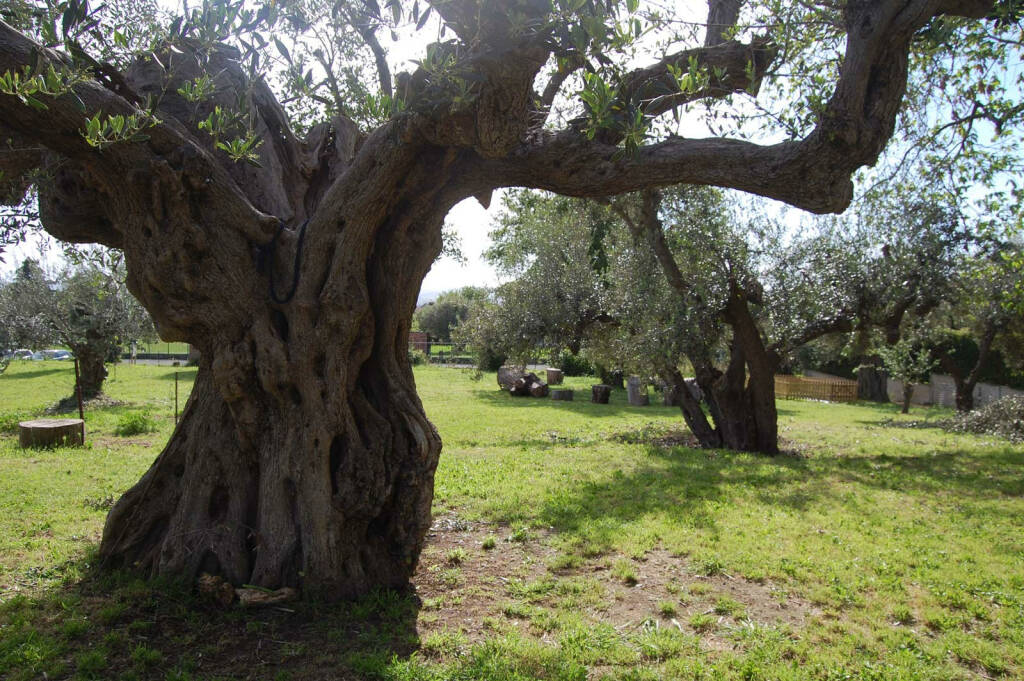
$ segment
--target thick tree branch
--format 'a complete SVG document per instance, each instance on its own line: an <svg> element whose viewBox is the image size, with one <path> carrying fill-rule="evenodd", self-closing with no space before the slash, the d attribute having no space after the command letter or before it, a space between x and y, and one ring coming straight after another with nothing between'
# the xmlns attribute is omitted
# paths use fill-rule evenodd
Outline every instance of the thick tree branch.
<svg viewBox="0 0 1024 681"><path fill-rule="evenodd" d="M558 65L556 72L552 75L539 99L539 104L542 111L548 111L552 105L560 90L565 81L574 73L582 68L585 64L585 59L577 52L572 52L561 60Z"/></svg>
<svg viewBox="0 0 1024 681"><path fill-rule="evenodd" d="M17 205L23 200L32 182L31 173L43 164L46 150L39 145L26 141L0 123L0 205Z"/></svg>
<svg viewBox="0 0 1024 681"><path fill-rule="evenodd" d="M715 185L742 190L779 200L816 213L843 211L853 197L852 173L862 166L873 164L892 134L906 84L909 42L914 33L935 15L943 12L972 17L982 17L990 5L970 0L965 2L930 0L885 0L848 5L846 18L849 29L846 53L837 86L815 130L804 139L765 146L731 139L672 139L639 149L635 154L626 155L615 145L588 139L572 130L528 141L513 158L497 160L480 171L492 174L499 187L517 184L577 196L605 196L649 187L680 183Z"/></svg>
<svg viewBox="0 0 1024 681"><path fill-rule="evenodd" d="M119 114L127 116L146 114L94 80L76 84L74 90L85 109L84 114L71 96L66 95L54 98L45 98L46 110L30 108L13 95L0 95L0 115L6 127L23 138L46 146L62 156L87 163L90 169L90 180L102 183L111 191L122 184L130 172L165 156L179 156L188 167L187 173L207 194L210 200L204 203L212 214L222 214L221 224L235 224L253 241L263 243L273 235L277 223L276 218L256 210L220 165L175 120L166 120L145 129L149 139L144 143L116 143L99 150L89 145L83 134L86 119L97 113L104 117ZM0 73L19 71L32 62L32 52L40 53L42 63L63 64L62 56L40 46L0 20ZM240 214L250 216L245 220L238 220Z"/></svg>
<svg viewBox="0 0 1024 681"><path fill-rule="evenodd" d="M817 319L810 322L796 333L773 344L768 350L772 353L780 357L818 338L835 333L842 333L854 331L853 316L836 315L823 319Z"/></svg>
<svg viewBox="0 0 1024 681"><path fill-rule="evenodd" d="M760 88L761 80L778 53L766 40L758 40L748 45L734 41L720 42L713 45L689 49L666 57L654 65L634 71L624 77L619 91L621 100L638 104L647 116L657 116L690 102L713 98L721 98L733 93L748 91L755 94ZM705 78L706 82L681 92L679 84L669 70L670 66L686 73L693 67L698 78Z"/></svg>
<svg viewBox="0 0 1024 681"><path fill-rule="evenodd" d="M355 27L374 55L381 92L389 98L393 93L391 73L387 60L387 55L376 36L376 27L369 17L364 17L354 22Z"/></svg>
<svg viewBox="0 0 1024 681"><path fill-rule="evenodd" d="M704 45L708 47L729 41L730 32L736 25L743 0L709 0L709 8L705 40Z"/></svg>

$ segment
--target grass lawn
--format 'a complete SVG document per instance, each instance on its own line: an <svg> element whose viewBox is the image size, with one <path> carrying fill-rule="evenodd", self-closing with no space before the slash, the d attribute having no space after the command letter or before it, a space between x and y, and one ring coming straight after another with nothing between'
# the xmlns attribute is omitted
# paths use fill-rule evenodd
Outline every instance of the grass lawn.
<svg viewBox="0 0 1024 681"><path fill-rule="evenodd" d="M609 405L589 404L589 378L566 379L577 391L574 403L511 397L497 390L494 375L431 367L416 369L422 398L445 443L436 479L435 522L410 595L381 593L347 604L300 603L269 610L225 609L197 599L189 585L144 583L130 575L97 571L92 555L111 501L144 472L173 428L174 371L184 400L196 370L124 364L113 369L106 394L122 403L89 411L87 448L26 451L17 448L16 421L71 393L72 369L64 364L15 362L0 379L0 662L0 678L163 679L827 679L1024 679L1024 449L993 438L949 434L928 424L947 413L916 408L905 418L894 405L837 405L787 400L779 404L784 454L774 458L692 448L677 408L630 408L618 391ZM121 437L115 431L129 421L150 423L154 430Z"/></svg>

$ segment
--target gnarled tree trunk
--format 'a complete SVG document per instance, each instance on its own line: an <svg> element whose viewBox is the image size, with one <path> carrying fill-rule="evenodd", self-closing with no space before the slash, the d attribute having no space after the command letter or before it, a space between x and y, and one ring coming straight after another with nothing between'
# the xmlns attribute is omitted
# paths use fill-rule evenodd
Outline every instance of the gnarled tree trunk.
<svg viewBox="0 0 1024 681"><path fill-rule="evenodd" d="M71 349L79 364L79 383L83 398L91 398L101 393L103 384L108 374L105 365L105 355L106 345L97 346L92 344L84 343L73 345Z"/></svg>
<svg viewBox="0 0 1024 681"><path fill-rule="evenodd" d="M117 503L106 522L101 550L104 561L159 574L191 575L205 569L233 581L269 587L300 586L305 593L332 598L354 597L378 585L402 587L411 576L426 533L440 441L418 400L406 351L409 325L420 281L440 248L440 224L452 197L445 189L445 159L425 148L386 174L378 174L368 197L356 186L321 219L317 213L306 228L280 232L276 253L236 249L234 258L202 259L193 268L165 267L154 237L127 244L130 288L152 308L168 336L183 326L202 354L196 384L183 420L149 473ZM149 214L142 217L164 236L190 233L188 225ZM194 226L188 240L216 239L212 229ZM160 300L194 299L188 310L160 304ZM336 232L321 229L326 221L342 228ZM281 302L294 282L294 298Z"/></svg>

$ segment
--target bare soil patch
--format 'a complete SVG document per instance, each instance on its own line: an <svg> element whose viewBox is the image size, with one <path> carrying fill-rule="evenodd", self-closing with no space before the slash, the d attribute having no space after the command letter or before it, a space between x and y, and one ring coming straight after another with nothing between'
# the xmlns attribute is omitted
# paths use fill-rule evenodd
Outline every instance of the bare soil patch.
<svg viewBox="0 0 1024 681"><path fill-rule="evenodd" d="M460 631L472 643L493 635L494 617L543 639L543 632L530 630L529 622L502 612L525 588L538 597L528 599L533 606L556 607L559 580L587 580L591 591L602 595L586 599L581 607L586 616L624 632L657 622L659 626L674 626L686 633L700 634L702 645L711 650L732 648L727 632L740 625L784 626L794 631L801 629L809 618L818 613L809 602L768 581L755 581L723 574L702 576L687 559L656 548L639 561L611 554L588 559L576 568L552 570L547 565L557 554L549 545L550 533L542 532L524 542L510 541L511 528L463 521L451 513L436 519L413 583L423 604L417 625L421 638L436 630ZM695 630L689 623L694 614L713 618L711 629ZM615 565L628 560L636 580L625 580L616 575ZM499 538L491 550L482 548L488 537ZM666 613L663 604L672 603L676 612ZM720 612L725 604L731 612Z"/></svg>

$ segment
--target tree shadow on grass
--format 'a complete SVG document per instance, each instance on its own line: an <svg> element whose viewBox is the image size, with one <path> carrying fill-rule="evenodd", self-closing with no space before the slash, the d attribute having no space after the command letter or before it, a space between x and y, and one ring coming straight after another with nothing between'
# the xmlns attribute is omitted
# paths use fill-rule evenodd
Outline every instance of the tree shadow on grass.
<svg viewBox="0 0 1024 681"><path fill-rule="evenodd" d="M198 370L198 367L189 367L185 368L177 368L171 369L157 376L154 376L155 379L173 381L177 372L179 381L183 382L190 381L194 381Z"/></svg>
<svg viewBox="0 0 1024 681"><path fill-rule="evenodd" d="M652 404L645 407L632 406L627 403L624 391L619 396L613 390L611 402L607 404L597 404L590 402L590 391L576 390L574 396L581 399L570 401L557 401L547 397L538 398L532 397L514 397L504 391L490 390L475 390L475 395L478 399L504 409L521 409L536 410L551 409L576 412L591 417L619 416L623 414L655 414L660 415L679 414L678 408Z"/></svg>
<svg viewBox="0 0 1024 681"><path fill-rule="evenodd" d="M45 376L49 376L57 374L61 374L66 372L66 366L59 366L59 367L36 369L36 370L7 373L2 375L2 380L17 380L37 378Z"/></svg>
<svg viewBox="0 0 1024 681"><path fill-rule="evenodd" d="M1024 450L1010 446L988 450L983 454L956 449L936 451L921 455L893 456L884 454L876 456L842 456L829 460L824 469L844 480L866 486L897 491L944 492L975 500L984 499L996 500L1009 496L1024 496Z"/></svg>
<svg viewBox="0 0 1024 681"><path fill-rule="evenodd" d="M765 506L801 512L821 503L834 503L837 498L837 485L860 486L906 493L910 497L934 499L937 494L946 493L953 503L993 500L1024 496L1024 452L1009 447L980 455L955 449L922 455L902 456L827 456L806 458L789 455L771 457L728 451L648 446L646 452L654 461L626 473L618 470L598 480L585 480L549 493L536 512L540 521L558 531L580 535L583 540L607 547L620 540L631 524L644 516L657 515L678 526L715 530L717 513L722 506L737 503L730 490L743 490ZM970 504L969 514L1002 513L998 504ZM840 502L856 510L855 495Z"/></svg>
<svg viewBox="0 0 1024 681"><path fill-rule="evenodd" d="M703 450L680 447L666 448L649 445L645 450L654 461L629 472L615 471L604 479L583 481L549 494L538 511L539 520L561 532L580 533L593 543L608 545L621 536L626 526L640 518L654 514L660 515L671 523L684 527L715 530L717 510L724 503L730 503L728 487L739 485L752 488L773 489L790 481L805 479L806 461L792 456L771 457L720 450ZM773 501L801 508L806 502L795 497L781 497Z"/></svg>
<svg viewBox="0 0 1024 681"><path fill-rule="evenodd" d="M633 406L628 403L625 390L613 390L609 404L598 404L590 402L590 392L585 390L575 390L574 401L561 401L553 400L549 397L538 398L532 397L516 397L503 390L476 389L474 393L475 397L485 402L502 408L539 410L544 408L571 411L591 417L619 416L626 414L661 416L672 415L682 419L679 407L661 405L659 401L652 398L651 404L647 406ZM778 406L777 411L780 416L793 415L795 411Z"/></svg>
<svg viewBox="0 0 1024 681"><path fill-rule="evenodd" d="M300 602L269 608L247 610L236 604L224 607L202 599L189 585L161 580L147 581L129 573L97 570L92 559L84 559L61 567L72 577L67 583L35 590L33 596L17 596L0 601L0 679L122 678L152 679L241 678L353 679L380 676L396 657L404 660L420 647L416 624L421 602L414 595L382 590L355 602L331 603Z"/></svg>

